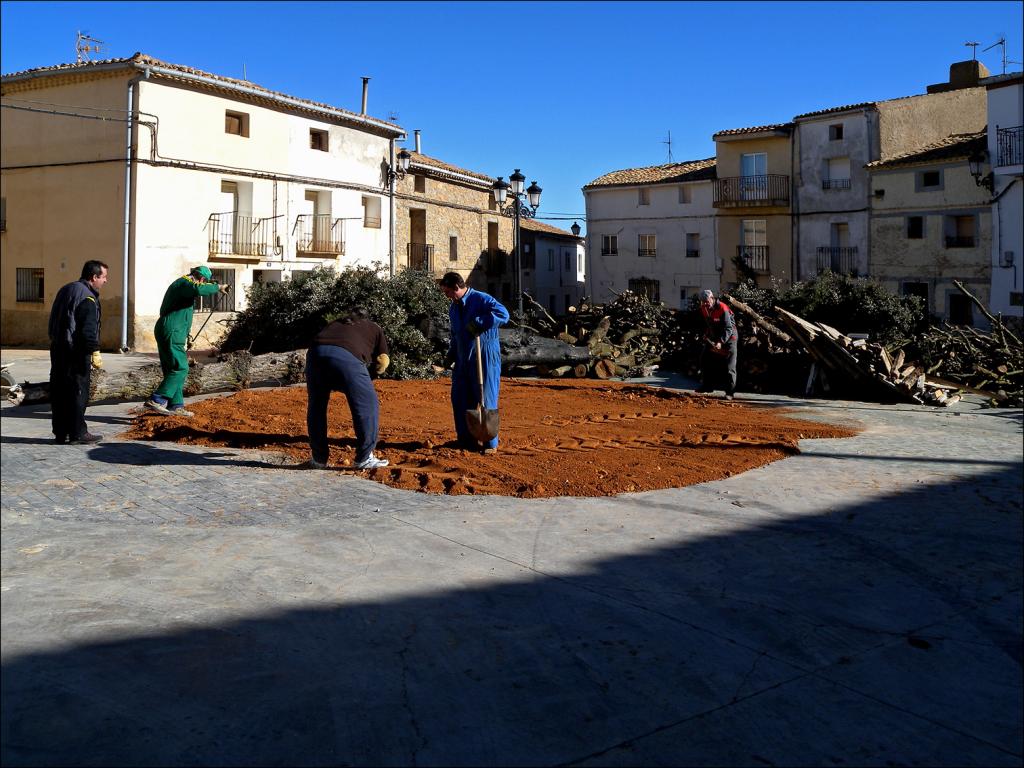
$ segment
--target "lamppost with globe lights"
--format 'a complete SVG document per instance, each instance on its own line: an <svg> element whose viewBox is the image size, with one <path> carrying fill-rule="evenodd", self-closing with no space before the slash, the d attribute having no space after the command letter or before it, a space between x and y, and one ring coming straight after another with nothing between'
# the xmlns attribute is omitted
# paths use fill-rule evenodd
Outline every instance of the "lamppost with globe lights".
<svg viewBox="0 0 1024 768"><path fill-rule="evenodd" d="M522 290L521 242L520 218L535 218L542 190L535 181L524 191L523 186L526 178L517 167L510 177L509 183L504 182L503 177L498 177L492 186L494 196L499 212L503 215L514 219L514 244L516 275L517 309L517 322L519 326L521 341L524 318ZM506 206L506 200L511 190L511 195Z"/></svg>

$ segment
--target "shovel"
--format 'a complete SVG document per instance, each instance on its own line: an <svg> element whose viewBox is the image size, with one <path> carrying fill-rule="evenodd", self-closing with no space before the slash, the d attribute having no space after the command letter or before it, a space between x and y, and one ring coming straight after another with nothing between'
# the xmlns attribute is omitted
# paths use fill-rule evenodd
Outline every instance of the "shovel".
<svg viewBox="0 0 1024 768"><path fill-rule="evenodd" d="M479 443L486 443L498 435L500 421L498 409L484 409L483 403L484 397L484 379L480 338L476 337L476 357L480 389L480 401L476 408L466 410L465 415L468 430Z"/></svg>

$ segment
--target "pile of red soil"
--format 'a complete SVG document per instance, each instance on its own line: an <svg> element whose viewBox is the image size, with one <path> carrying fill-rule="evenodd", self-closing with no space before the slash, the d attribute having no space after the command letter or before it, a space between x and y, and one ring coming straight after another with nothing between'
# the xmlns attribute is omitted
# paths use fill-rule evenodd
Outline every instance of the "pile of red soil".
<svg viewBox="0 0 1024 768"><path fill-rule="evenodd" d="M456 447L448 381L375 381L381 404L380 433L376 454L391 461L389 466L364 475L397 488L441 494L483 494L524 497L599 496L683 486L724 478L797 453L799 439L849 437L856 430L784 417L776 410L645 386L587 380L543 381L502 380L500 407L501 428L498 454L488 456ZM142 440L167 440L186 444L260 449L283 453L301 462L309 458L305 420L306 390L300 387L250 390L189 404L195 418L171 417L148 413L136 417L126 437ZM328 415L331 467L349 468L354 458L351 416L344 395L333 393Z"/></svg>

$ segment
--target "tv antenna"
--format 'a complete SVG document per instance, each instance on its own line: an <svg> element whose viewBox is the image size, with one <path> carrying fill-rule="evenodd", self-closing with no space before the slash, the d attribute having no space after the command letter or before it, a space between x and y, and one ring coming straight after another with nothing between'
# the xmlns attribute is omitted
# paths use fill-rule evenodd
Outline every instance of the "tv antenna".
<svg viewBox="0 0 1024 768"><path fill-rule="evenodd" d="M389 110L387 120L393 123L397 123L399 116L397 112L393 110Z"/></svg>
<svg viewBox="0 0 1024 768"><path fill-rule="evenodd" d="M91 62L91 53L98 53L102 50L103 42L78 31L76 42L76 55L77 63Z"/></svg>
<svg viewBox="0 0 1024 768"><path fill-rule="evenodd" d="M1006 45L1005 36L1001 36L997 41L983 50L985 52L996 46L1001 46L1002 54L1001 53L1002 74L1006 74L1006 70L1007 64L1022 64L1020 62L1007 59L1006 52Z"/></svg>
<svg viewBox="0 0 1024 768"><path fill-rule="evenodd" d="M981 44L976 41L971 41L969 42L965 42L964 45L972 48L972 60L976 60L976 47Z"/></svg>
<svg viewBox="0 0 1024 768"><path fill-rule="evenodd" d="M667 140L660 142L667 145L667 155L668 157L667 162L672 164L673 160L672 147L671 131L669 129Z"/></svg>

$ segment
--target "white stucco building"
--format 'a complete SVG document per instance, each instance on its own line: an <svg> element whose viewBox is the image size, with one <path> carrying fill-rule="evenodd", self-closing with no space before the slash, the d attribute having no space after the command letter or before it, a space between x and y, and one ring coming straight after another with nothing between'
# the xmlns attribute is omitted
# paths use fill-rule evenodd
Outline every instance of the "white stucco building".
<svg viewBox="0 0 1024 768"><path fill-rule="evenodd" d="M1024 216L1024 130L1024 74L1020 72L986 78L988 120L987 141L988 162L992 170L992 278L990 308L993 313L1021 317L1024 310L1024 227L1021 222Z"/></svg>
<svg viewBox="0 0 1024 768"><path fill-rule="evenodd" d="M716 164L714 158L615 171L604 175L583 187L586 208L588 257L586 293L598 302L607 302L626 289L641 292L674 308L682 307L692 294L706 287L718 290L722 265L717 253L713 192Z"/></svg>
<svg viewBox="0 0 1024 768"><path fill-rule="evenodd" d="M524 264L529 264L533 267L528 274L524 271L523 286L529 293L552 314L565 314L569 306L575 306L586 291L586 254L585 239L574 234L535 219L521 219L521 230L525 257L527 250L532 254L532 258L524 260Z"/></svg>
<svg viewBox="0 0 1024 768"><path fill-rule="evenodd" d="M235 291L216 305L203 304L200 309L226 312L244 307L245 289L255 281L278 281L316 266L393 265L393 223L390 216L388 167L394 165L394 142L406 134L399 126L365 115L365 81L362 114L282 94L245 81L224 77L137 54L130 58L35 69L2 76L3 336L4 344L46 344L48 309L58 288L78 278L83 261L96 258L110 264L110 277L102 295L104 348L154 349L153 329L166 285L198 264L209 264L217 281L231 284ZM217 336L221 327L211 321L205 328Z"/></svg>

